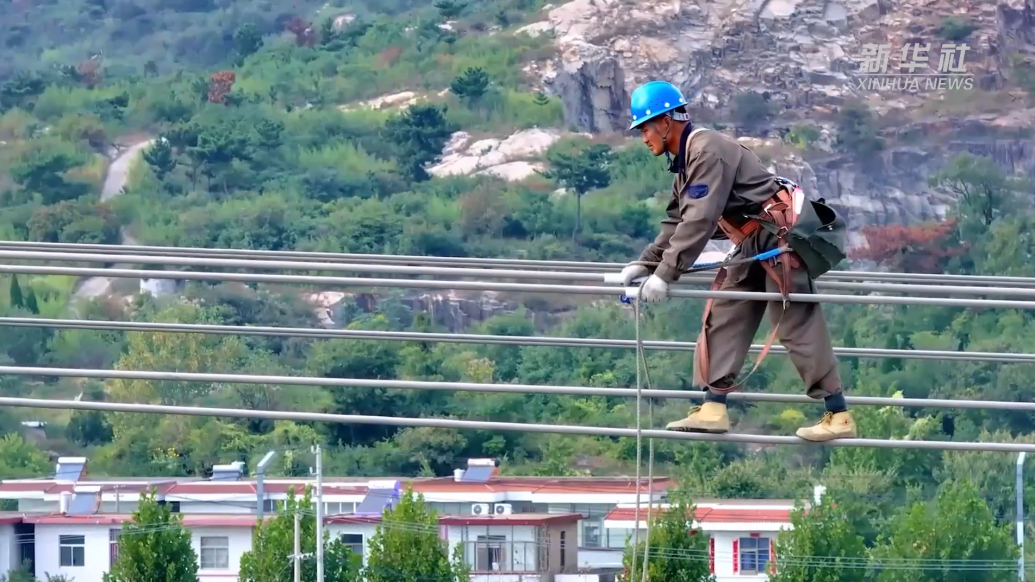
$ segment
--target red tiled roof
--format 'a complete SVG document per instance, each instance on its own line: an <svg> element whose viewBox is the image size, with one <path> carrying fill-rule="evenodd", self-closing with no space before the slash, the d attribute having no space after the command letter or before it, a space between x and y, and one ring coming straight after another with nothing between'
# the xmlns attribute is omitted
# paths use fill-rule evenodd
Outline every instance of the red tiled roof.
<svg viewBox="0 0 1035 582"><path fill-rule="evenodd" d="M119 525L132 520L132 516L128 514L110 514L70 515L52 514L50 515L26 515L19 521L26 523L45 525ZM213 515L181 514L183 525L189 527L254 527L257 523L257 516L251 515Z"/></svg>
<svg viewBox="0 0 1035 582"><path fill-rule="evenodd" d="M382 517L373 515L354 515L343 514L339 515L334 515L326 517L325 522L327 524L380 524L382 521Z"/></svg>
<svg viewBox="0 0 1035 582"><path fill-rule="evenodd" d="M636 494L635 479L630 478L600 477L560 478L556 477L505 477L496 478L486 483L471 483L457 482L451 478L437 478L433 480L412 482L414 492L422 493L477 492L487 493L521 491L544 494L562 494L627 493ZM673 480L666 477L659 477L654 479L654 490L659 493L663 491L673 484ZM648 487L645 478L640 487L641 492L646 492Z"/></svg>
<svg viewBox="0 0 1035 582"><path fill-rule="evenodd" d="M513 477L503 476L484 483L457 482L451 477L423 479L397 479L405 485L410 484L416 493L489 493L522 492L545 494L636 494L635 479L623 477L582 477L574 478L552 477ZM153 485L159 493L173 495L200 495L204 494L255 495L256 487L254 481L222 482L195 480L170 482L157 478L151 482L115 483L100 481L84 481L77 484L101 486L102 491L146 490ZM40 492L53 495L62 492L72 492L75 486L70 483L57 483L51 480L33 481L0 481L0 493ZM367 484L353 480L346 483L324 482L324 489L329 494L366 494ZM313 481L300 479L293 482L266 482L263 487L268 494L284 494L290 487L300 492L301 488ZM654 481L654 490L659 493L670 487L674 482L668 477L657 477ZM639 491L647 492L647 483L644 479Z"/></svg>
<svg viewBox="0 0 1035 582"><path fill-rule="evenodd" d="M728 506L718 508L696 507L695 520L699 522L726 523L790 523L791 507L784 509ZM605 519L611 521L635 521L635 508L620 507L612 510ZM648 520L648 507L640 507L640 521ZM658 512L664 513L668 509L654 507L651 514Z"/></svg>
<svg viewBox="0 0 1035 582"><path fill-rule="evenodd" d="M534 526L560 524L571 524L576 523L582 518L582 514L550 514L518 513L514 514L483 516L463 515L440 516L438 520L440 525L453 525L460 526L469 525L486 526L490 525L525 526Z"/></svg>
<svg viewBox="0 0 1035 582"><path fill-rule="evenodd" d="M514 514L484 516L464 515L458 515L438 516L438 524L448 526L467 526L471 525L480 526L498 525L515 526L533 526L576 523L582 518L581 514L549 514L520 513ZM382 520L381 516L357 515L336 515L327 517L326 524L380 524Z"/></svg>

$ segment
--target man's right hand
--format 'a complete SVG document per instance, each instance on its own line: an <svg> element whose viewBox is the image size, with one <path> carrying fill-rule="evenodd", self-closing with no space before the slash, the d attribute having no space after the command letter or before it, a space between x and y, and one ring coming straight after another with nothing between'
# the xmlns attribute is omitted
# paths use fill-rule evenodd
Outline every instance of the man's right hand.
<svg viewBox="0 0 1035 582"><path fill-rule="evenodd" d="M623 269L621 273L623 286L630 287L635 279L637 279L648 276L650 273L646 266L639 265L629 265Z"/></svg>

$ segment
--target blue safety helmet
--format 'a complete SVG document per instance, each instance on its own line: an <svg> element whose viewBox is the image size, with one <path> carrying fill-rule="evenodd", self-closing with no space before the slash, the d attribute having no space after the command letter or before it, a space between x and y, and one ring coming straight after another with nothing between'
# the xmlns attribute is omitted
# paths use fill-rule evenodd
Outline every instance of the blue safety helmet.
<svg viewBox="0 0 1035 582"><path fill-rule="evenodd" d="M647 121L666 113L678 121L689 121L689 114L671 113L674 109L686 105L686 101L679 89L672 84L662 81L651 81L636 88L632 93L630 100L630 110L632 121L629 130L635 129Z"/></svg>

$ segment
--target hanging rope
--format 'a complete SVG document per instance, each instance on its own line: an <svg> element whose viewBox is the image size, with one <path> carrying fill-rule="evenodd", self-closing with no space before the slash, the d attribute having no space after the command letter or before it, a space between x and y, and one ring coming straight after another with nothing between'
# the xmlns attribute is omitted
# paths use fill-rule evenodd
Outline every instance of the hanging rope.
<svg viewBox="0 0 1035 582"><path fill-rule="evenodd" d="M634 539L629 582L635 582L639 545L639 530L641 495L642 437L642 391L644 378L649 390L651 383L641 333L641 313L639 293L634 303L635 322L637 399L636 404L636 505L634 519ZM653 483L654 439L648 440L649 453L648 458L648 506L646 520L645 547L641 578L641 582L647 582L650 551L651 514L650 510L653 504ZM654 401L652 397L648 402L648 427L653 429ZM644 282L640 282L641 291ZM641 364L643 373L641 377Z"/></svg>
<svg viewBox="0 0 1035 582"><path fill-rule="evenodd" d="M633 301L623 295L620 300L624 303L633 303L635 318L636 370L636 411L635 415L636 433L636 504L634 518L633 551L632 555L629 582L635 582L638 559L641 495L640 491L642 458L642 393L644 380L648 389L652 389L646 355L641 334L641 324L642 316L640 302L645 278L638 285L640 292ZM790 250L786 247L780 247L749 257L732 259L738 248L733 249L723 261L696 265L681 271L681 274L720 269L736 265L770 260ZM651 512L653 505L653 480L654 446L653 439L648 439L649 452L648 457L648 506L646 520L644 554L640 582L647 582L650 552ZM648 402L648 426L653 429L654 401L652 397ZM636 261L630 264L652 267L658 266L657 262Z"/></svg>
<svg viewBox="0 0 1035 582"><path fill-rule="evenodd" d="M633 302L635 318L636 376L637 391L635 420L636 426L636 505L634 517L634 539L629 582L635 582L638 558L641 496L642 436L642 389L645 380L648 389L652 389L646 355L641 334L642 313L640 303L645 279L638 284L640 291ZM653 487L654 439L648 439L648 506L646 519L644 555L641 571L641 582L648 582L648 575L650 552L651 512L653 505ZM681 273L690 273L723 268L734 265L769 260L789 250L784 246L751 257L732 259L736 249L728 254L724 261L695 265ZM653 429L654 399L648 400L648 427ZM657 266L657 263L635 262L645 266ZM623 296L621 301L630 302Z"/></svg>

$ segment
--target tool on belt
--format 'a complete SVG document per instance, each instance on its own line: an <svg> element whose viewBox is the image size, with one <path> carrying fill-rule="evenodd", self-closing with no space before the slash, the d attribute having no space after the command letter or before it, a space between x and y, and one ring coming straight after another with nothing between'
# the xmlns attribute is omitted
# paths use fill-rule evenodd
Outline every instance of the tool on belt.
<svg viewBox="0 0 1035 582"><path fill-rule="evenodd" d="M823 200L806 202L805 194L797 183L778 176L776 181L780 188L772 198L763 204L761 214L753 216L745 215L743 224L736 225L725 217L720 219L718 226L734 245L734 250L723 262L698 264L680 273L698 272L718 268L718 272L711 286L712 291L719 290L726 279L728 266L758 261L775 283L783 298L784 311L787 306L792 270L804 267L813 280L830 270L845 257L847 223ZM747 239L757 234L761 228L776 238L777 248L750 257L732 259ZM702 325L702 331L695 354L701 377L707 382L709 366L706 327L715 298L709 298L706 302ZM752 369L742 381L733 386L721 388L705 385L716 393L727 393L742 385L757 369L770 350L778 332L783 313L774 326ZM621 300L625 303L632 302L623 294ZM656 264L637 263L646 266L656 266Z"/></svg>

